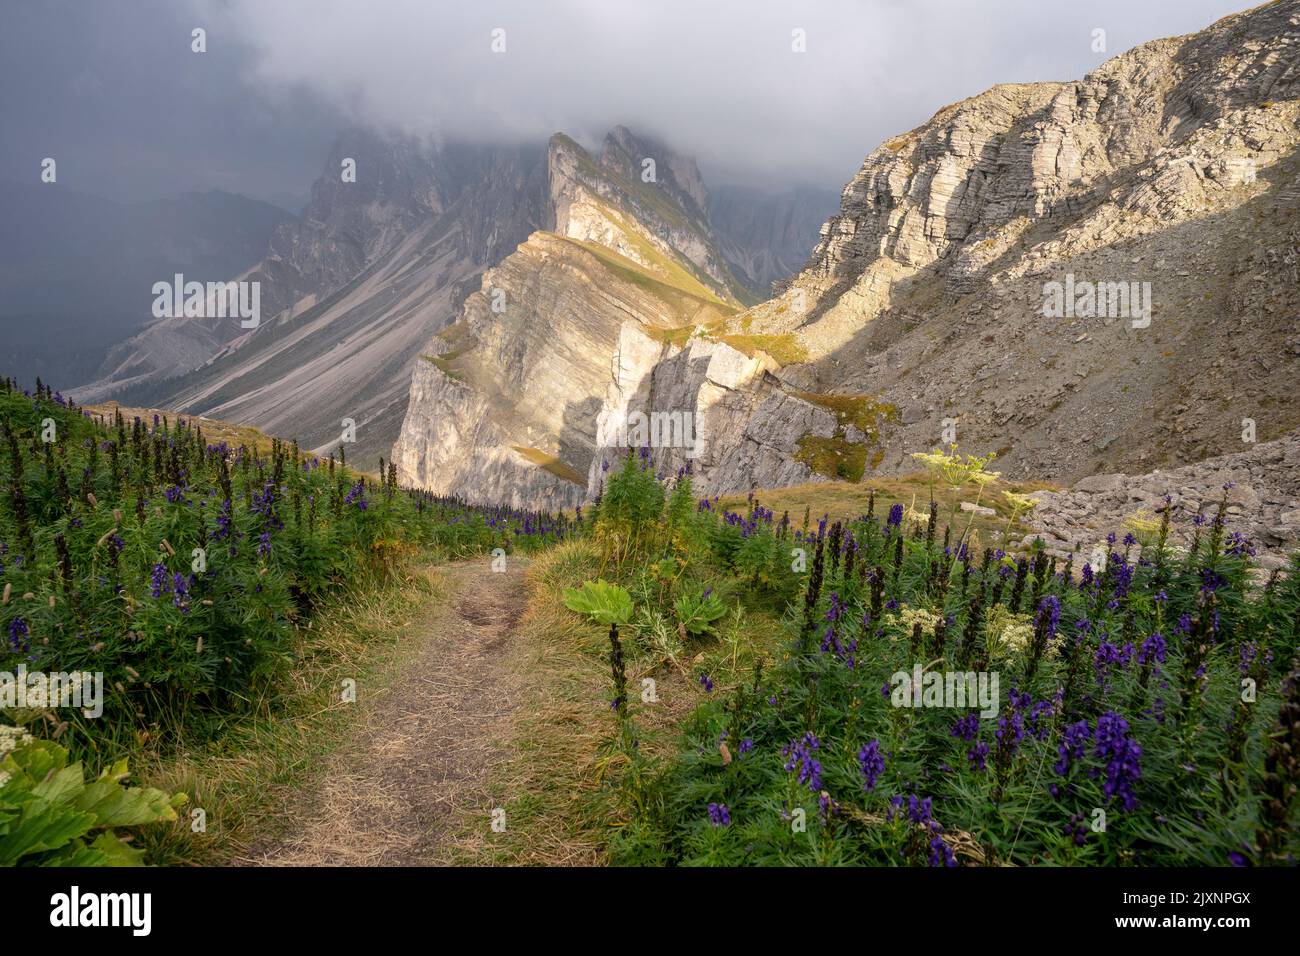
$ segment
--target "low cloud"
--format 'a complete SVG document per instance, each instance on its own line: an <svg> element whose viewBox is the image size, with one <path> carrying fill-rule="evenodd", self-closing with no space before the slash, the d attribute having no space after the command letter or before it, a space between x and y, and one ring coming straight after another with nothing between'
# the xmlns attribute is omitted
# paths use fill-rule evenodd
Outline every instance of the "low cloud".
<svg viewBox="0 0 1300 956"><path fill-rule="evenodd" d="M449 138L485 141L538 141L560 129L590 144L621 122L696 155L711 182L840 187L872 147L923 122L938 108L998 83L1077 78L1118 52L1152 38L1193 31L1250 4L1235 0L1096 0L1085 5L1071 0L808 0L802 3L755 0L568 0L456 3L421 0L109 0L88 4L52 1L15 7L0 38L0 84L6 91L0 177L29 179L43 155L63 155L68 185L118 197L214 187L256 195L306 191L336 130L360 122ZM196 26L207 30L207 54L189 52L189 32ZM1106 52L1093 51L1095 29L1106 30ZM794 30L804 30L806 53L792 51ZM491 49L495 29L504 30L505 53Z"/></svg>
<svg viewBox="0 0 1300 956"><path fill-rule="evenodd" d="M708 170L728 176L839 184L851 174L866 153L891 135L919 124L943 104L978 93L994 83L1076 78L1123 49L1152 38L1191 31L1247 4L1214 0L1058 2L1015 0L975 4L965 0L829 0L786 2L672 0L650 3L567 0L449 4L402 0L377 3L307 0L235 0L208 6L256 52L257 85L283 89L304 86L355 118L460 138L539 139L559 129L590 140L619 121L651 132L696 155ZM1094 30L1106 30L1106 53L1094 52ZM794 30L804 30L806 53L793 52ZM502 29L505 52L492 52L493 30Z"/></svg>

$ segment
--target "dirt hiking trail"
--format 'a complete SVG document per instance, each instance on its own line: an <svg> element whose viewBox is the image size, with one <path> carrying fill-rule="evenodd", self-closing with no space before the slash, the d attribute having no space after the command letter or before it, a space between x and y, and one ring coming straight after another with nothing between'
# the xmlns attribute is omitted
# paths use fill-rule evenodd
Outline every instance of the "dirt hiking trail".
<svg viewBox="0 0 1300 956"><path fill-rule="evenodd" d="M293 822L286 837L251 850L234 862L245 865L370 866L435 864L442 862L466 814L481 814L484 830L489 826L491 809L486 791L490 772L500 759L522 691L518 676L510 671L511 645L525 607L524 560L511 556L504 573L494 573L487 557L427 568L422 572L439 579L445 598L412 620L402 658L381 690L357 686L357 706L363 708L351 734L323 767L314 791L305 793L299 806L285 807Z"/></svg>

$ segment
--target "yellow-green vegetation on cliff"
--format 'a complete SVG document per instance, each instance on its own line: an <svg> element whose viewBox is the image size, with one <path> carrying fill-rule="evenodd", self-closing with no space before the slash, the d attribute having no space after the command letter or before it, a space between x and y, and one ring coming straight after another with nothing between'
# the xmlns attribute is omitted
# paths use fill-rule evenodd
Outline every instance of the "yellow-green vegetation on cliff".
<svg viewBox="0 0 1300 956"><path fill-rule="evenodd" d="M460 381L465 381L465 373L454 364L458 358L471 350L476 343L465 321L458 321L434 333L436 338L450 346L447 350L436 355L422 353L419 357L435 366L448 377Z"/></svg>
<svg viewBox="0 0 1300 956"><path fill-rule="evenodd" d="M749 334L738 333L720 335L717 339L752 357L759 350L769 355L780 365L800 364L807 361L809 357L807 350L799 341L795 335L789 333L771 334Z"/></svg>
<svg viewBox="0 0 1300 956"><path fill-rule="evenodd" d="M691 323L676 328L656 329L649 332L652 338L679 348L685 347L691 337L698 333L702 338L715 341L724 341L728 321L722 318L715 321L700 323Z"/></svg>
<svg viewBox="0 0 1300 956"><path fill-rule="evenodd" d="M840 428L852 425L872 438L877 437L885 423L900 421L897 407L874 396L864 395L847 395L806 392L796 392L799 398L826 408L834 413Z"/></svg>
<svg viewBox="0 0 1300 956"><path fill-rule="evenodd" d="M691 296L726 307L729 314L739 310L739 302L730 296L719 295L711 279L686 258L672 255L650 241L641 229L622 212L605 202L590 196L589 201L598 208L606 221L617 229L625 244L633 250L640 261L632 260L635 266L650 273L661 281ZM585 240L581 243L588 247L595 245L605 252L613 252L606 246Z"/></svg>
<svg viewBox="0 0 1300 956"><path fill-rule="evenodd" d="M556 235L557 238L582 248L593 255L608 269L618 277L646 291L672 306L684 316L696 313L704 306L715 308L720 314L729 314L736 311L696 280L680 266L663 256L659 257L665 266L665 272L652 271L639 263L598 243Z"/></svg>
<svg viewBox="0 0 1300 956"><path fill-rule="evenodd" d="M554 475L567 481L586 486L585 476L557 457L536 448L521 446L512 446L513 450L533 464Z"/></svg>
<svg viewBox="0 0 1300 956"><path fill-rule="evenodd" d="M595 180L604 180L622 190L629 198L653 212L668 226L681 230L696 230L694 226L674 203L651 186L620 174L613 170L601 167L581 145L565 134L557 133L552 136L552 142L561 144L569 149L575 156L583 173Z"/></svg>
<svg viewBox="0 0 1300 956"><path fill-rule="evenodd" d="M452 379L463 380L463 376L452 363L463 353L457 349L438 355L421 354L420 358L433 364L445 375Z"/></svg>
<svg viewBox="0 0 1300 956"><path fill-rule="evenodd" d="M827 409L836 416L836 430L832 436L807 435L800 439L795 457L816 473L831 478L856 482L862 479L868 464L874 469L884 457L878 447L885 423L896 423L901 419L896 407L873 396L861 395L840 395L805 392L797 392L799 398ZM851 426L863 435L861 439L851 440L848 431ZM868 459L869 448L874 450Z"/></svg>
<svg viewBox="0 0 1300 956"><path fill-rule="evenodd" d="M665 266L669 272L686 274L690 284L702 286L709 297L736 307L742 306L741 297L751 298L714 245L707 223L690 215L657 186L626 175L605 163L599 163L582 147L566 135L558 133L552 137L552 143L560 146L575 159L590 201L599 207L606 219L616 225L654 272ZM657 221L661 228L695 237L712 251L718 275L712 276L685 257L671 257L653 246L642 233L628 226L626 216L607 201L611 187L620 197L621 205L634 219Z"/></svg>
<svg viewBox="0 0 1300 956"><path fill-rule="evenodd" d="M860 481L865 472L866 462L866 447L861 443L848 442L841 434L830 437L807 435L799 440L795 458L809 467L816 473L828 477L855 482Z"/></svg>
<svg viewBox="0 0 1300 956"><path fill-rule="evenodd" d="M474 340L468 324L462 319L456 321L435 333L437 338L447 343L453 349L465 350L473 345Z"/></svg>

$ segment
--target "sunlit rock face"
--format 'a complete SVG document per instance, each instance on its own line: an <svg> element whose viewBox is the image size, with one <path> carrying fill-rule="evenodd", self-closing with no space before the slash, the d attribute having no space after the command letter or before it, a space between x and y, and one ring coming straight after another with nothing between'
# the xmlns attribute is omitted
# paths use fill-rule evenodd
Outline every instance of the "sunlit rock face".
<svg viewBox="0 0 1300 956"><path fill-rule="evenodd" d="M1198 34L1153 41L1111 59L1081 81L1000 86L940 110L929 122L874 149L850 183L804 268L771 299L744 314L750 333L791 336L809 360L781 368L779 378L817 393L868 394L899 410L899 422L881 434L879 471L909 470L911 452L929 450L951 426L966 451L999 453L998 467L1011 475L1071 479L1096 472L1140 472L1240 450L1243 418L1258 422L1261 441L1300 426L1300 409L1288 398L1300 383L1300 339L1293 320L1300 313L1297 127L1300 114L1300 12L1294 4L1273 4L1221 20ZM1088 307L1106 289L1132 291L1150 305L1147 315ZM1046 308L1053 287L1085 290L1080 309Z"/></svg>
<svg viewBox="0 0 1300 956"><path fill-rule="evenodd" d="M479 291L470 296L456 322L429 341L412 376L407 415L392 454L402 482L478 501L502 501L529 507L573 506L598 493L603 463L624 453L625 446L609 444L610 423L629 412L674 414L678 433L654 449L656 468L677 469L694 454L680 428L710 430L699 466L710 475L741 467L778 482L810 472L778 453L764 458L765 441L747 441L744 454L733 448L733 427L765 396L761 386L771 362L693 333L716 327L741 311L750 293L736 278L709 226L706 193L693 162L619 128L610 134L598 159L563 135L552 139L548 165L551 229L537 232L483 278Z"/></svg>

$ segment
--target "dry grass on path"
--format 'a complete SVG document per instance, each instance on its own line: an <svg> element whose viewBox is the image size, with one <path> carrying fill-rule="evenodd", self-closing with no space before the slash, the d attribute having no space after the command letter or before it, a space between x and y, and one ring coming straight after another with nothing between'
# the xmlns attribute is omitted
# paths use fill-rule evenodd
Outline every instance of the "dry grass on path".
<svg viewBox="0 0 1300 956"><path fill-rule="evenodd" d="M357 706L364 708L350 740L328 760L316 789L287 811L298 824L273 844L254 847L239 862L260 865L419 865L440 862L454 820L478 816L484 830L489 827L491 806L485 793L490 772L499 761L503 742L511 739L519 680L506 664L522 609L522 560L512 558L507 573L493 573L487 556L428 570L448 598L416 623L417 642L389 680L380 680L373 692L359 685Z"/></svg>

